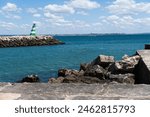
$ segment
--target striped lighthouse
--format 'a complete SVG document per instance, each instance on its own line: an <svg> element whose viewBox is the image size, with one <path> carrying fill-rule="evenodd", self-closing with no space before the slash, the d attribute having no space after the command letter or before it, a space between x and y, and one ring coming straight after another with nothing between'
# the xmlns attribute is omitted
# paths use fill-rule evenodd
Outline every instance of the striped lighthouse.
<svg viewBox="0 0 150 117"><path fill-rule="evenodd" d="M36 24L34 23L31 30L30 36L36 36Z"/></svg>

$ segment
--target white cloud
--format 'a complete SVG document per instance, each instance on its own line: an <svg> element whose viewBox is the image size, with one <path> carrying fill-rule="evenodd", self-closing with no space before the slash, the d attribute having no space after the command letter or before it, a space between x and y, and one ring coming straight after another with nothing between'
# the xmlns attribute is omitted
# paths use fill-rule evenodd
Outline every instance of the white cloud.
<svg viewBox="0 0 150 117"><path fill-rule="evenodd" d="M118 27L123 28L125 27L134 25L135 21L134 20L131 16L125 16L121 17L114 15L110 16L109 15L106 19L109 23Z"/></svg>
<svg viewBox="0 0 150 117"><path fill-rule="evenodd" d="M27 12L32 14L33 17L37 17L37 18L41 17L41 13L40 15L39 10L41 9L37 8L39 9L33 8L29 8L28 7Z"/></svg>
<svg viewBox="0 0 150 117"><path fill-rule="evenodd" d="M91 24L97 28L98 26L102 26L102 23L98 22Z"/></svg>
<svg viewBox="0 0 150 117"><path fill-rule="evenodd" d="M33 17L41 17L41 14L35 13L37 14L33 14Z"/></svg>
<svg viewBox="0 0 150 117"><path fill-rule="evenodd" d="M42 25L43 24L39 21L33 21L33 23L34 23L38 26L36 27L41 27Z"/></svg>
<svg viewBox="0 0 150 117"><path fill-rule="evenodd" d="M62 27L67 27L72 28L70 27L75 28L85 28L86 26L86 28L90 26L89 24L84 21L77 20L73 21L69 21L64 19L64 17L55 15L55 14L48 13L44 13L44 15L46 18L47 16L46 21L50 23L51 27L53 24L53 26Z"/></svg>
<svg viewBox="0 0 150 117"><path fill-rule="evenodd" d="M100 4L94 1L88 0L72 0L68 1L63 3L65 4L61 5L53 4L48 4L48 5L44 7L44 11L46 12L55 13L68 13L72 14L75 13L76 9L78 14L87 15L87 13L83 11L78 11L78 9L83 9L88 10L98 8L100 7Z"/></svg>
<svg viewBox="0 0 150 117"><path fill-rule="evenodd" d="M28 8L27 11L29 13L34 14L38 12L35 8Z"/></svg>
<svg viewBox="0 0 150 117"><path fill-rule="evenodd" d="M14 19L21 19L21 16L18 15L18 12L19 14L22 9L20 8L15 4L11 3L7 3L6 5L1 8L0 12L4 17Z"/></svg>
<svg viewBox="0 0 150 117"><path fill-rule="evenodd" d="M113 4L108 6L107 8L111 13L120 14L132 14L141 12L150 13L150 4L148 1L147 3L141 2L137 3L139 2L135 2L135 0L117 0L113 2Z"/></svg>
<svg viewBox="0 0 150 117"><path fill-rule="evenodd" d="M70 2L66 2L68 6L70 6L74 8L83 9L90 9L99 8L100 6L100 4L95 1L87 0L71 0Z"/></svg>
<svg viewBox="0 0 150 117"><path fill-rule="evenodd" d="M77 14L82 15L88 15L88 13L84 11L78 11Z"/></svg>
<svg viewBox="0 0 150 117"><path fill-rule="evenodd" d="M59 13L71 13L71 14L75 12L73 8L68 6L64 4L64 5L50 4L44 7L44 8L46 12Z"/></svg>
<svg viewBox="0 0 150 117"><path fill-rule="evenodd" d="M22 9L20 8L18 8L16 4L12 3L7 3L6 5L2 7L2 11L7 12L18 12Z"/></svg>
<svg viewBox="0 0 150 117"><path fill-rule="evenodd" d="M128 15L126 16L121 16L123 17L115 15L110 15L112 16L103 17L103 19L101 19L103 25L106 26L106 25L113 26L114 28L114 26L118 28L126 28L133 27L133 28L137 26L143 26L141 27L145 26L143 27L150 25L150 18L133 18L133 17Z"/></svg>
<svg viewBox="0 0 150 117"><path fill-rule="evenodd" d="M51 19L62 19L64 17L54 15L54 14L47 12L48 13L44 13L44 16Z"/></svg>
<svg viewBox="0 0 150 117"><path fill-rule="evenodd" d="M13 24L15 23L10 22L0 21L0 25L1 23L0 27L6 29L6 30L10 30L18 27L16 26L18 25Z"/></svg>
<svg viewBox="0 0 150 117"><path fill-rule="evenodd" d="M30 29L31 27L31 25L27 24L23 24L19 27L21 28L27 30L25 29Z"/></svg>
<svg viewBox="0 0 150 117"><path fill-rule="evenodd" d="M73 22L73 25L76 29L76 27L79 28L89 28L90 26L90 24L84 21L78 20L77 20Z"/></svg>
<svg viewBox="0 0 150 117"><path fill-rule="evenodd" d="M45 20L49 22L53 25L55 25L59 26L64 25L62 26L66 25L70 25L71 22L64 19L64 17L55 15L50 13L44 13L44 16L48 18Z"/></svg>
<svg viewBox="0 0 150 117"><path fill-rule="evenodd" d="M136 23L140 24L141 25L150 26L150 18L138 18L140 19L136 19Z"/></svg>

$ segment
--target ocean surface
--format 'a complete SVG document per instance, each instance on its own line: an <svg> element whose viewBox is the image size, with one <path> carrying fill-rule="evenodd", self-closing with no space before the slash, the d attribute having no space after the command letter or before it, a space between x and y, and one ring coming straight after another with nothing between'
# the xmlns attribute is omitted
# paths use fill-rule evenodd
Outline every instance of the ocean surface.
<svg viewBox="0 0 150 117"><path fill-rule="evenodd" d="M62 45L48 46L38 46L28 47L6 48L0 48L0 82L15 82L30 74L36 74L41 78L42 82L47 82L50 77L56 77L58 69L63 68L79 69L80 63L90 62L91 61L99 55L102 54L115 56L115 60L121 59L124 54L132 55L135 54L136 50L139 50L144 48L144 44L150 43L150 34L145 34L125 35L121 35L115 34L117 35L105 35L77 36L56 36L54 37L58 39L65 42L67 44Z"/></svg>

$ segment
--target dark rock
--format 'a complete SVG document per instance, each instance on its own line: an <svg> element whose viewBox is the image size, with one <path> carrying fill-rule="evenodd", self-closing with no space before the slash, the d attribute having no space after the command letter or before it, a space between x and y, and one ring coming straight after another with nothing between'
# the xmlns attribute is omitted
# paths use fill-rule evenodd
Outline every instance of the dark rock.
<svg viewBox="0 0 150 117"><path fill-rule="evenodd" d="M35 83L36 82L40 82L40 80L38 76L39 75L28 75L28 76L24 78L19 82L23 82L21 83L26 82Z"/></svg>
<svg viewBox="0 0 150 117"><path fill-rule="evenodd" d="M62 82L63 83L79 83L79 79L78 79L74 77L66 77L68 78L64 78Z"/></svg>
<svg viewBox="0 0 150 117"><path fill-rule="evenodd" d="M69 77L69 75L66 79L65 77L62 83L84 83L88 84L99 83L107 83L105 82L107 81L103 80L98 79L100 78L87 76L73 77Z"/></svg>
<svg viewBox="0 0 150 117"><path fill-rule="evenodd" d="M106 80L102 79L104 80L102 80L96 77L84 76L82 76L78 78L79 81L77 82L89 84L98 83L106 83L107 82L108 83L110 81Z"/></svg>
<svg viewBox="0 0 150 117"><path fill-rule="evenodd" d="M133 74L127 73L129 74L120 74L116 75L112 74L109 75L109 79L112 81L117 81L115 82L121 83L134 84L135 82L135 75Z"/></svg>
<svg viewBox="0 0 150 117"><path fill-rule="evenodd" d="M90 64L95 65L99 65L103 67L104 68L108 67L109 65L110 64L115 62L114 57L112 56L101 55L99 56Z"/></svg>
<svg viewBox="0 0 150 117"><path fill-rule="evenodd" d="M97 77L101 79L106 79L104 77L105 69L104 69L99 65L95 65L93 66L87 67L89 68L85 71L84 76L88 76Z"/></svg>
<svg viewBox="0 0 150 117"><path fill-rule="evenodd" d="M82 63L84 64L80 64L80 72L81 70L85 71L90 65L89 63Z"/></svg>
<svg viewBox="0 0 150 117"><path fill-rule="evenodd" d="M58 77L62 76L63 77L67 76L66 75L67 70L65 69L59 69L58 72Z"/></svg>

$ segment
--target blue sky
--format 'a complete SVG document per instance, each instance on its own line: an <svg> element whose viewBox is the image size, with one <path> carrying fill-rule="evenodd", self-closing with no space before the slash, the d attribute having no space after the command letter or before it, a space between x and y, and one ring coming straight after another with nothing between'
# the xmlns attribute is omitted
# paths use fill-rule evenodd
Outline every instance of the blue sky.
<svg viewBox="0 0 150 117"><path fill-rule="evenodd" d="M150 33L150 0L0 0L0 34L29 34L33 23L37 23L37 34L74 34L97 33Z"/></svg>

